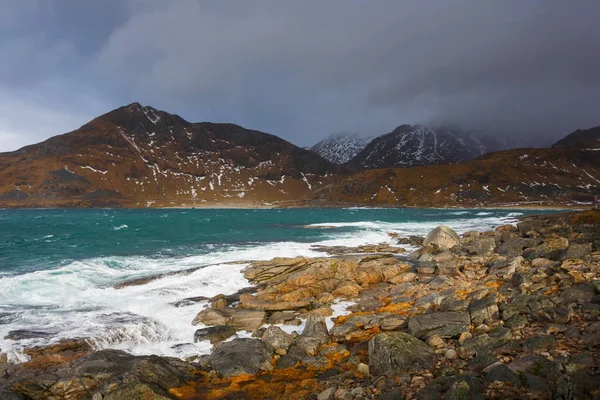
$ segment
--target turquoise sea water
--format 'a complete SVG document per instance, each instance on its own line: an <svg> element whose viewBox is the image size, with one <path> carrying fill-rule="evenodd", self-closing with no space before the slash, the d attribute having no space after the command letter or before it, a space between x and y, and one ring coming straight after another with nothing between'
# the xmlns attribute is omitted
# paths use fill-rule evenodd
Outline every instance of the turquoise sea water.
<svg viewBox="0 0 600 400"><path fill-rule="evenodd" d="M353 246L370 243L394 243L387 233L424 235L437 225L446 224L459 232L489 229L508 222L515 222L515 217L541 212L536 210L380 209L351 208L347 209L291 209L287 210L223 209L69 210L0 210L0 349L10 352L12 359L19 359L19 349L27 345L47 343L69 337L90 337L97 347L121 348L137 354L166 354L184 357L205 350L206 344L191 344L195 328L189 323L204 304L196 304L185 307L174 307L172 303L183 298L233 292L247 285L241 273L247 260L322 255L310 247L316 244ZM171 275L142 286L114 289L112 285L129 279L188 269L203 267L190 275ZM17 329L40 331L39 337L15 341L4 339L8 332Z"/></svg>

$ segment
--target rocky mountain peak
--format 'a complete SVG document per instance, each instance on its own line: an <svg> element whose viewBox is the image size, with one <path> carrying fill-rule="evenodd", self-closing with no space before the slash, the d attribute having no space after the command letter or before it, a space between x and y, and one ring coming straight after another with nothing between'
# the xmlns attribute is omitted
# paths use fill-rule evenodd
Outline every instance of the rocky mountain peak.
<svg viewBox="0 0 600 400"><path fill-rule="evenodd" d="M483 140L483 136L472 132L464 131L458 128L440 126L436 127L404 124L399 126L389 133L375 138L359 153L348 164L357 168L365 169L420 166L427 165L450 163L473 159L490 151L498 150L502 148L500 144L494 145L489 141Z"/></svg>
<svg viewBox="0 0 600 400"><path fill-rule="evenodd" d="M167 112L158 110L150 106L144 106L137 102L128 105L120 107L101 116L89 123L92 125L99 122L112 124L134 133L138 136L149 135L155 134L159 137L171 137L173 132L181 131L184 127L188 127L192 124L175 114L171 114Z"/></svg>
<svg viewBox="0 0 600 400"><path fill-rule="evenodd" d="M357 134L347 133L338 133L330 136L311 147L311 150L317 153L327 160L336 164L344 164L358 154L372 139L372 137L362 137Z"/></svg>
<svg viewBox="0 0 600 400"><path fill-rule="evenodd" d="M24 148L18 151L0 156L0 203L12 206L56 206L123 205L139 207L154 205L171 205L234 202L261 203L299 198L332 182L343 169L327 161L315 153L298 147L276 136L228 123L191 123L178 116L136 102L113 110L93 120L76 130Z"/></svg>

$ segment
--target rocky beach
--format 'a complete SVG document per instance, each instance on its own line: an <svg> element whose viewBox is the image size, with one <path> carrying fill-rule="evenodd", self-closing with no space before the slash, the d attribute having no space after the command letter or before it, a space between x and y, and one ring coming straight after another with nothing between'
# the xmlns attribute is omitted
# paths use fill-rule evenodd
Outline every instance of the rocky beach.
<svg viewBox="0 0 600 400"><path fill-rule="evenodd" d="M389 232L398 244L409 245L413 251L387 244L347 247L342 246L318 247L330 257L275 258L267 261L251 261L242 274L253 285L234 294L181 299L181 304L211 303L189 323L199 326L192 340L211 342L213 352L183 360L171 357L135 356L119 350L96 350L87 338L75 338L47 346L30 347L24 351L29 361L19 364L9 363L7 355L0 352L0 398L10 400L43 399L90 399L94 400L147 399L398 399L537 398L577 399L600 398L600 212L587 211L523 217L517 225L502 225L491 231L458 234L443 225L433 230L425 237L405 237ZM33 331L11 331L15 339L37 334ZM148 283L140 280L121 285Z"/></svg>

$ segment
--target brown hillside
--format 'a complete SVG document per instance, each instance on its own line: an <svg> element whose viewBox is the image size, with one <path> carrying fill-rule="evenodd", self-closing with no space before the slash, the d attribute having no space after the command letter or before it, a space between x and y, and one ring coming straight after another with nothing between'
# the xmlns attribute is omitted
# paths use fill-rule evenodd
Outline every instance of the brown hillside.
<svg viewBox="0 0 600 400"><path fill-rule="evenodd" d="M311 192L335 181L343 170L310 151L302 149L278 137L231 124L190 123L177 116L135 103L98 117L77 130L13 152L0 154L0 207L64 207L117 206L139 207L156 206L186 206L218 204L257 205L306 197Z"/></svg>
<svg viewBox="0 0 600 400"><path fill-rule="evenodd" d="M489 154L470 162L422 167L370 170L349 177L315 194L308 203L312 205L338 203L354 203L378 206L476 206L539 202L562 204L590 201L600 186L600 158L595 151L574 148L566 149L554 148L550 149L523 149L504 151Z"/></svg>

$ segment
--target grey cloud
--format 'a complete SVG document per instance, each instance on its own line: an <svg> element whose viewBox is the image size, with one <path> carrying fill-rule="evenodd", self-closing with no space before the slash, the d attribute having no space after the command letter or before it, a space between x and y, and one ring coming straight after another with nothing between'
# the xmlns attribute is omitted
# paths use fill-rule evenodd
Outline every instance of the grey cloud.
<svg viewBox="0 0 600 400"><path fill-rule="evenodd" d="M9 17L0 17L0 49L0 55L13 57L0 71L0 90L15 96L14 86L24 82L40 94L39 85L60 82L59 89L45 90L41 96L53 104L60 96L68 113L79 116L137 101L177 113L188 119L232 122L279 135L299 145L309 145L333 132L352 131L370 135L388 132L401 123L428 123L461 125L494 133L554 139L575 129L600 124L600 73L599 32L600 4L595 1L483 2L475 0L419 1L310 0L299 2L275 0L221 2L182 0L175 2L131 0L90 3L74 1L40 2L42 14L31 0L28 7L0 0ZM36 22L27 29L13 22L27 14Z"/></svg>

